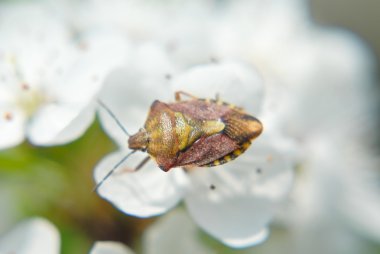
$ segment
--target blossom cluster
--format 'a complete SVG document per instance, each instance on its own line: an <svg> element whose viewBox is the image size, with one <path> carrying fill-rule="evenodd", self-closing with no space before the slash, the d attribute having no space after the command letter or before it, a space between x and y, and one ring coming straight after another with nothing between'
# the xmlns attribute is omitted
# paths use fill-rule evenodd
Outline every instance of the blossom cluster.
<svg viewBox="0 0 380 254"><path fill-rule="evenodd" d="M198 168L188 171L178 168L163 173L152 159L139 171L131 172L147 155L143 153L133 153L97 190L98 194L126 214L143 218L161 215L183 202L193 220L207 233L230 247L242 248L259 244L268 238L270 222L276 217L276 223L295 229L297 240L303 240L316 218L323 224L334 228L334 218L344 218L344 223L374 239L380 240L379 221L368 223L365 217L380 212L378 186L370 185L369 180L380 176L373 170L378 163L368 148L368 137L374 136L373 103L371 89L374 61L359 39L347 31L318 27L309 18L306 0L277 1L242 0L236 1L157 1L87 0L66 5L38 4L4 5L0 12L0 149L12 148L26 140L37 146L63 145L80 137L93 122L97 110L102 128L118 146L118 150L106 155L94 168L95 183L99 183L116 164L130 151L125 134L108 112L99 106L98 101L105 103L122 125L132 133L143 127L152 101L174 102L175 91L184 91L199 98L219 98L240 107L263 122L264 131L244 154L229 163L214 168ZM98 243L92 253L107 253L107 244ZM362 210L354 210L351 206L361 206ZM115 253L129 253L119 246L121 251ZM326 217L327 210L331 212L331 217ZM57 251L34 253L57 253Z"/></svg>

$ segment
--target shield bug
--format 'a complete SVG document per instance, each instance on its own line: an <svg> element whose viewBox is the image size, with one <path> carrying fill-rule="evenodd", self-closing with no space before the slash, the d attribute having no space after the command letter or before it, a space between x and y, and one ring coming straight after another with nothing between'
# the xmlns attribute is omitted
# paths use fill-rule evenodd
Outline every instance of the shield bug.
<svg viewBox="0 0 380 254"><path fill-rule="evenodd" d="M134 170L139 170L151 157L155 160L160 168L165 172L175 167L183 167L187 169L194 167L206 167L217 166L228 162L238 157L251 145L251 141L261 134L263 128L261 122L256 118L246 113L243 109L222 101L218 97L215 99L201 99L187 93L181 91L175 93L175 102L171 103L165 103L157 100L152 103L149 113L143 128L133 135L129 134L109 109L102 102L101 104L115 120L122 129L129 137L128 144L132 152L127 155L97 184L96 189L101 185L103 181L111 175L113 171L133 153L137 151L147 152L150 155L140 163ZM186 96L190 99L184 100L180 96Z"/></svg>

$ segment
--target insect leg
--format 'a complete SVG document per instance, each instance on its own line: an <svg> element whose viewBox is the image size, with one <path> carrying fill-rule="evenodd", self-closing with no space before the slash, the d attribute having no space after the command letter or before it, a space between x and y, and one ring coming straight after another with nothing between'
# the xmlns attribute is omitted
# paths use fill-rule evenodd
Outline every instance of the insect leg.
<svg viewBox="0 0 380 254"><path fill-rule="evenodd" d="M149 161L151 157L149 156L148 156L142 160L135 168L126 167L120 170L119 172L120 174L125 173L131 173L135 172L139 170Z"/></svg>
<svg viewBox="0 0 380 254"><path fill-rule="evenodd" d="M199 98L189 93L182 91L176 91L175 94L175 101L177 102L182 101L181 96L181 95L189 97L192 99L196 100Z"/></svg>
<svg viewBox="0 0 380 254"><path fill-rule="evenodd" d="M149 156L148 156L142 160L137 166L134 171L138 171L140 169L149 161L151 157Z"/></svg>
<svg viewBox="0 0 380 254"><path fill-rule="evenodd" d="M134 150L132 151L126 155L116 164L114 166L101 180L98 184L94 187L93 192L97 191L97 190L103 183L107 178L111 176L118 167L125 161L129 158L129 156L136 152L138 150Z"/></svg>

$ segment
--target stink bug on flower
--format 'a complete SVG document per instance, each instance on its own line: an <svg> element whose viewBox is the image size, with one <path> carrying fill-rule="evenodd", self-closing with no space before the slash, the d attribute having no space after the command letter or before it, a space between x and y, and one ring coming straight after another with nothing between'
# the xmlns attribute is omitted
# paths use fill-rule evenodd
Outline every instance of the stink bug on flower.
<svg viewBox="0 0 380 254"><path fill-rule="evenodd" d="M143 128L133 135L129 134L109 109L101 102L100 103L115 120L125 133L129 136L128 145L133 151L127 155L118 163L114 167L98 184L95 188L96 189L112 174L114 170L132 154L137 151L147 152L150 155L142 161L134 170L135 171L139 169L152 157L161 169L166 172L175 167L182 167L188 169L195 167L206 167L217 166L228 162L238 157L251 145L251 141L261 134L263 128L261 122L254 117L246 113L243 109L222 101L218 98L214 99L201 99L181 91L175 93L175 103L164 103L157 100L152 103L149 113ZM181 100L181 94L190 98L187 100Z"/></svg>

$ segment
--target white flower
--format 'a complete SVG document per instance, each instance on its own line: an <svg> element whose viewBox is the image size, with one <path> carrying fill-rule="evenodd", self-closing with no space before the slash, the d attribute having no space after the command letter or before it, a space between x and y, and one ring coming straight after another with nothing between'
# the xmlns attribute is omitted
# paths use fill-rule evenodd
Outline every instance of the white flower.
<svg viewBox="0 0 380 254"><path fill-rule="evenodd" d="M375 67L373 60L360 40L348 32L333 30L314 29L309 31L310 39L304 38L295 47L302 49L297 52L283 70L281 79L287 86L287 96L278 101L279 114L276 116L280 124L283 124L288 133L297 138L301 161L299 165L300 171L289 212L285 214L283 220L295 236L300 253L313 249L318 253L364 253L367 248L363 239L368 238L380 241L379 221L374 217L380 213L379 198L380 189L376 184L379 178L378 168L379 162L369 142L377 135L376 125L374 121L377 117L374 102L372 73ZM319 241L311 240L322 233L326 236ZM328 240L329 252L321 246ZM342 239L350 244L340 245ZM298 71L301 75L291 75Z"/></svg>
<svg viewBox="0 0 380 254"><path fill-rule="evenodd" d="M18 6L2 6L1 13L0 38L1 42L0 49L0 148L6 148L20 144L26 136L32 144L39 145L55 145L70 142L83 134L94 118L94 105L93 100L99 90L104 79L110 70L120 63L125 58L126 42L119 35L106 31L94 29L82 34L66 24L42 5L30 5L26 4Z"/></svg>
<svg viewBox="0 0 380 254"><path fill-rule="evenodd" d="M376 182L379 178L378 168L379 162L371 146L374 138L378 136L375 122L378 118L375 103L374 82L373 77L376 67L373 55L359 38L345 29L319 26L310 21L308 1L233 1L221 16L220 21L214 30L214 36L216 56L222 58L239 57L254 64L271 90L264 109L276 125L283 128L285 132L298 140L300 174L293 198L293 207L283 220L296 236L300 253L310 252L312 248L318 253L326 253L320 242L314 241L315 237L324 234L330 239L330 253L362 253L353 246L361 241L355 234L359 233L376 241L380 240L379 222L375 215L380 213L379 198L379 188ZM342 246L339 242L346 237L353 244Z"/></svg>
<svg viewBox="0 0 380 254"><path fill-rule="evenodd" d="M224 4L217 1L204 1L200 0L186 1L170 1L163 4L162 2L146 1L113 0L107 1L90 0L81 2L78 13L75 17L77 22L82 27L97 25L115 28L123 30L130 40L137 44L150 42L153 41L163 46L169 57L177 66L186 67L218 60L215 54L214 31L215 27L218 23L219 11L223 11Z"/></svg>
<svg viewBox="0 0 380 254"><path fill-rule="evenodd" d="M221 14L218 23L213 30L214 45L216 57L223 58L239 58L254 64L271 90L267 102L266 109L276 112L277 125L281 126L290 134L295 137L306 136L313 132L322 132L335 130L337 135L352 135L353 133L346 133L337 127L342 122L350 121L358 127L349 129L356 133L362 130L360 126L361 121L352 121L353 117L363 118L363 111L368 104L365 99L370 97L373 75L370 73L375 71L374 59L362 41L348 31L338 28L326 28L317 25L310 20L308 1L300 0L292 1L231 1ZM346 110L341 110L344 103Z"/></svg>
<svg viewBox="0 0 380 254"><path fill-rule="evenodd" d="M373 58L360 40L349 32L334 28L323 29L311 23L301 0L293 6L284 1L269 1L261 4L265 20L257 23L259 27L252 28L252 33L244 33L231 29L220 29L219 34L234 40L248 43L251 47L239 46L233 43L223 43L221 37L215 39L224 47L225 54L244 56L242 50L251 53L244 55L246 60L255 63L266 82L277 89L272 91L269 105L264 106L277 126L283 126L286 133L298 139L299 157L298 174L287 213L282 214L280 224L288 233L286 242L293 241L294 245L281 245L281 241L270 243L278 247L275 252L304 253L364 253L366 248L365 237L376 241L380 239L379 222L375 214L380 214L379 197L380 190L377 183L379 178L378 168L379 162L377 157L369 144L377 135L375 120L378 118L374 107L373 72L375 68ZM231 11L228 25L244 29L242 20L255 17L248 7L233 10L239 14L240 19ZM247 35L252 38L246 42Z"/></svg>
<svg viewBox="0 0 380 254"><path fill-rule="evenodd" d="M358 253L372 253L368 244L368 239L379 240L379 222L374 215L380 213L379 198L379 189L375 182L380 178L375 170L378 162L375 157L350 140L339 141L326 133L322 135L316 135L300 144L304 154L299 164L299 173L296 177L294 187L290 197L291 201L283 208L275 223L280 232L287 232L281 235L281 241L270 241L268 245L263 247L263 254L270 250L275 252L284 251L288 253L326 253L330 254L337 253L353 254Z"/></svg>
<svg viewBox="0 0 380 254"><path fill-rule="evenodd" d="M15 227L9 232L0 238L0 253L9 254L7 253L28 254L58 254L60 250L60 238L59 233L55 227L48 221L44 219L40 218L34 218L22 222Z"/></svg>
<svg viewBox="0 0 380 254"><path fill-rule="evenodd" d="M0 237L0 253L4 254L60 254L60 236L56 227L49 221L43 218L31 218L33 219L28 219L18 224L8 232ZM116 242L104 242L95 242L89 253L92 254L133 254L134 252L124 245Z"/></svg>
<svg viewBox="0 0 380 254"><path fill-rule="evenodd" d="M216 253L216 251L206 246L202 245L199 235L199 230L197 227L188 215L183 209L178 208L168 213L157 221L147 229L143 236L143 254L161 254L159 253L173 254L181 253L182 254L191 254L195 253L200 254L211 254ZM175 235L177 239L181 239L181 241L173 241L173 236ZM178 230L179 227L182 230Z"/></svg>
<svg viewBox="0 0 380 254"><path fill-rule="evenodd" d="M186 173L180 168L173 169L166 173L160 170L152 160L140 170L133 173L127 171L136 167L146 154L133 154L98 190L99 194L125 213L140 217L147 217L164 213L183 199L192 217L205 231L226 244L235 247L243 247L257 244L265 240L268 234L267 227L280 201L284 199L291 186L293 165L291 153L291 145L268 124L268 129L255 141L246 153L234 161L218 167L210 168L199 168ZM110 78L102 94L101 98L119 118L128 129L136 131L143 126L150 105L155 98L167 102L173 101L174 91L182 90L200 97L213 98L217 93L225 101L244 107L249 113L253 112L266 126L265 116L258 115L263 98L263 84L253 69L243 64L234 62L200 66L178 75L174 74L172 84L162 79L168 69L161 63L166 62L156 57L155 67L142 65L137 69L127 70ZM126 136L120 137L121 131L109 116L101 112L101 121L106 130L119 146L120 150L105 157L95 168L95 178L98 183L107 173L128 152ZM140 75L131 79L131 75L137 71ZM151 72L152 68L157 72Z"/></svg>
<svg viewBox="0 0 380 254"><path fill-rule="evenodd" d="M116 242L107 241L104 241L100 242L96 242L92 248L90 252L90 254L132 254L135 253L126 246L120 243Z"/></svg>

